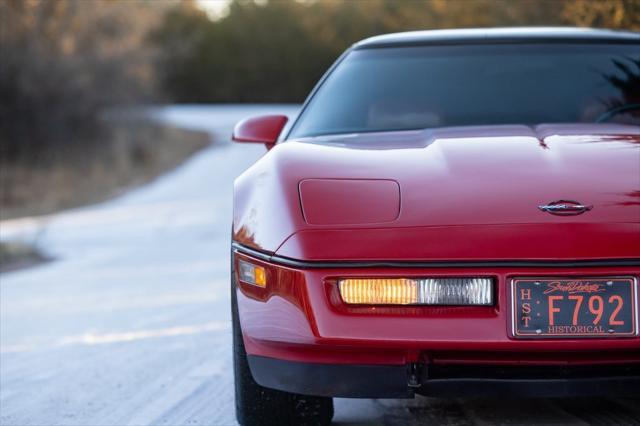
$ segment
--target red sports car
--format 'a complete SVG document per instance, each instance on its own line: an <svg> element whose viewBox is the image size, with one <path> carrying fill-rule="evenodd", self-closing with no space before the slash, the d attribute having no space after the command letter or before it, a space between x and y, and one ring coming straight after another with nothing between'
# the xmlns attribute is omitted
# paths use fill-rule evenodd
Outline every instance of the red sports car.
<svg viewBox="0 0 640 426"><path fill-rule="evenodd" d="M235 181L232 252L232 300L237 414L240 424L329 424L333 414L332 397L410 398L416 394L441 396L509 393L524 396L640 394L639 279L640 275L640 33L579 29L527 29L431 31L394 34L365 39L347 50L316 86L293 123L278 115L247 119L235 128L234 140L266 144L268 152Z"/></svg>

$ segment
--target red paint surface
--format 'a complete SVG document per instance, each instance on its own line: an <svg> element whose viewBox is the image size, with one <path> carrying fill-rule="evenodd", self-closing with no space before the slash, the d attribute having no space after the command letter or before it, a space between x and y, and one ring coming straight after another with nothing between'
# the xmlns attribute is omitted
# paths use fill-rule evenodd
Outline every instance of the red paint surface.
<svg viewBox="0 0 640 426"><path fill-rule="evenodd" d="M251 247L300 259L421 259L561 259L640 258L640 130L633 125L583 125L505 126L462 128L326 137L280 143L235 181L234 239ZM396 220L383 224L310 224L305 221L300 203L298 187L304 179L386 179L398 182L402 194L400 213ZM571 199L594 207L582 215L561 217L540 211L537 206L559 199ZM305 203L330 205L331 191L319 191L316 199L305 199ZM341 211L347 218L359 215L360 204L353 202L344 204ZM389 208L396 203L395 195L377 198L376 202Z"/></svg>
<svg viewBox="0 0 640 426"><path fill-rule="evenodd" d="M640 129L634 126L603 124L568 125L494 126L320 137L280 143L235 181L233 241L267 252L303 260L527 260L640 259ZM337 269L292 270L256 261L270 269L267 290L240 283L238 301L247 353L308 362L375 364L403 364L418 357L436 362L469 363L599 363L640 362L640 338L529 340L516 340L511 335L509 282L516 277L539 276L640 276L640 267L543 268ZM357 307L342 305L335 285L337 277L362 276L491 276L498 282L495 307ZM299 188L305 179L378 179L397 182L401 193L400 212L394 221L372 224L370 218L396 208L397 198L391 191L373 191L379 211L363 212L360 195L347 199L348 189L324 187L306 192L301 206ZM594 209L578 216L557 216L540 211L537 206L561 199L575 200ZM342 209L322 213L322 206L332 206L332 195L337 193ZM316 215L306 222L302 209L311 204Z"/></svg>
<svg viewBox="0 0 640 426"><path fill-rule="evenodd" d="M300 182L299 187L301 204L304 217L308 224L319 225L377 224L394 221L398 217L400 210L400 189L396 181L386 180L355 180L333 179L305 179Z"/></svg>
<svg viewBox="0 0 640 426"><path fill-rule="evenodd" d="M477 225L430 227L413 227L393 229L323 230L310 230L297 233L287 240L276 253L282 256L312 260L368 260L372 259L389 260L507 260L530 259L535 260L640 258L640 224L628 223L596 224L586 223L568 223L564 224L533 224Z"/></svg>
<svg viewBox="0 0 640 426"><path fill-rule="evenodd" d="M462 362L479 358L485 363L525 361L547 363L592 362L601 363L634 360L640 363L640 337L616 338L533 340L512 338L510 281L515 277L600 276L640 276L640 267L593 268L447 268L429 269L409 268L405 270L379 268L369 269L329 269L301 271L272 265L243 255L235 254L270 269L266 290L241 283L237 292L240 317L248 353L298 361L330 363L404 364L417 350L421 357L446 359ZM493 277L497 282L494 307L375 307L346 305L341 301L336 284L337 278L352 276L418 277L431 276L455 277L468 276Z"/></svg>
<svg viewBox="0 0 640 426"><path fill-rule="evenodd" d="M288 119L285 115L266 115L253 118L246 119L238 123L235 127L233 132L232 139L237 142L262 143L269 145L275 144Z"/></svg>

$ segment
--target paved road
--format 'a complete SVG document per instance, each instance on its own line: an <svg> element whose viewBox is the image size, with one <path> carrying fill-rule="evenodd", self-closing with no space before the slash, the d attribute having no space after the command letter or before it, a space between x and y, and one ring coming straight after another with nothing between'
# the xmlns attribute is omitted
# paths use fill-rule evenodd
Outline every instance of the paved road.
<svg viewBox="0 0 640 426"><path fill-rule="evenodd" d="M220 142L153 183L106 203L42 218L28 218L0 223L0 238L34 241L58 260L34 268L0 275L0 425L235 425L233 408L228 270L231 183L235 177L265 151L262 147L233 145L224 141L233 123L241 117L275 107L183 107L154 111L159 119L212 132ZM378 424L395 425L528 425L640 424L640 402L628 400L514 400L478 399L445 400L420 398L412 401L364 400L336 400L336 425ZM276 109L293 113L294 107L282 105Z"/></svg>

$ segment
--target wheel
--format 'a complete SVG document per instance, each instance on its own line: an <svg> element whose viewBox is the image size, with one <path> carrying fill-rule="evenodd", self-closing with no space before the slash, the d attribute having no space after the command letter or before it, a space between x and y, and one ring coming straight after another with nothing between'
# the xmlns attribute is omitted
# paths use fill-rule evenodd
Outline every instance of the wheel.
<svg viewBox="0 0 640 426"><path fill-rule="evenodd" d="M333 402L331 398L300 395L266 388L255 382L251 374L248 363L238 316L235 276L232 269L231 301L233 338L233 351L235 386L235 395L236 417L239 424L244 426L265 425L304 425L308 426L323 425L329 425L333 416Z"/></svg>

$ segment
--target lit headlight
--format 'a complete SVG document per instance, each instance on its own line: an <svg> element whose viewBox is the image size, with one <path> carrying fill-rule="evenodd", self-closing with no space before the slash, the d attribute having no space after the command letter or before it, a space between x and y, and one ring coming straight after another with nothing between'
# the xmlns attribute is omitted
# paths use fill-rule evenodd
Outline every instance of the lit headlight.
<svg viewBox="0 0 640 426"><path fill-rule="evenodd" d="M348 304L387 305L493 305L493 283L491 278L420 278L416 279L400 278L352 278L338 280L339 290L343 301Z"/></svg>

